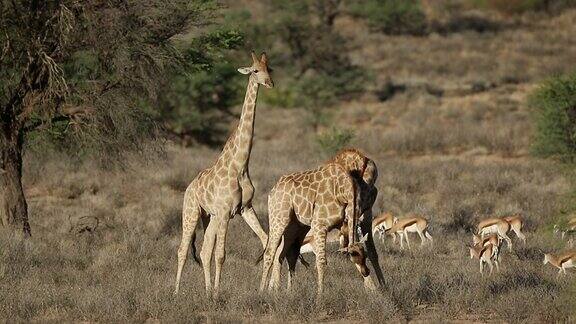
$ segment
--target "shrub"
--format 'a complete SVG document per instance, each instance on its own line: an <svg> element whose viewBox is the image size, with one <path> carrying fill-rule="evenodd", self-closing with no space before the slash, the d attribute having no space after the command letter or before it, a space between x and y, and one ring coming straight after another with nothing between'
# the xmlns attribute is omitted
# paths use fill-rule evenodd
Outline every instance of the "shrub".
<svg viewBox="0 0 576 324"><path fill-rule="evenodd" d="M374 29L387 34L403 34L422 35L426 30L426 17L422 9L419 1L415 0L365 0L361 1L355 1L349 5L349 9L352 14L366 19L368 24Z"/></svg>
<svg viewBox="0 0 576 324"><path fill-rule="evenodd" d="M333 127L328 130L322 133L317 136L317 142L322 153L326 156L332 156L340 150L349 144L354 137L353 131L346 129L341 129Z"/></svg>
<svg viewBox="0 0 576 324"><path fill-rule="evenodd" d="M270 104L286 107L301 106L311 109L323 109L339 100L352 98L364 92L365 85L370 79L364 69L352 63L348 56L347 42L334 27L334 20L340 11L340 0L320 0L316 1L304 0L285 1L277 0L266 0L267 13L272 19L250 25L240 21L240 13L228 16L228 23L241 28L246 34L246 44L251 47L255 45L269 50L272 66L284 81L278 83L277 88L264 95L264 99Z"/></svg>
<svg viewBox="0 0 576 324"><path fill-rule="evenodd" d="M486 0L482 1L478 1L479 6L494 10L507 15L518 14L530 11L537 11L556 12L574 5L575 4L573 0Z"/></svg>
<svg viewBox="0 0 576 324"><path fill-rule="evenodd" d="M530 99L530 103L533 108L533 117L536 130L534 137L533 152L537 155L548 157L551 156L557 156L564 159L573 160L576 156L576 73L570 75L557 77L551 79L543 83L532 95Z"/></svg>
<svg viewBox="0 0 576 324"><path fill-rule="evenodd" d="M184 140L194 140L211 144L219 143L223 138L226 132L226 120L231 114L230 109L242 99L242 85L235 66L229 61L230 51L239 47L244 42L241 34L235 30L223 30L219 29L197 38L184 46L185 53L183 58L187 68L174 72L170 81L166 86L159 99L160 110L159 108L156 118L161 121L167 131L173 135ZM249 56L241 56L245 61Z"/></svg>

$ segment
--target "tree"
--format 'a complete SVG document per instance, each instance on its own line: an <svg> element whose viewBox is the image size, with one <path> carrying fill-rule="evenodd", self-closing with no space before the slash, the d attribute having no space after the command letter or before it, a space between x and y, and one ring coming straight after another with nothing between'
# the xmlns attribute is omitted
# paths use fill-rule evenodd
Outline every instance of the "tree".
<svg viewBox="0 0 576 324"><path fill-rule="evenodd" d="M538 89L534 91L530 98L530 103L533 109L533 119L535 127L535 132L533 138L533 152L537 155L547 157L556 157L563 160L572 161L576 160L576 73L554 77L542 83Z"/></svg>
<svg viewBox="0 0 576 324"><path fill-rule="evenodd" d="M166 76L178 66L189 64L172 42L175 36L203 26L208 23L216 7L211 1L179 0L154 0L142 1L120 0L105 1L97 0L0 0L0 180L2 188L4 214L0 224L4 226L21 227L26 235L31 235L26 201L22 185L22 156L27 140L39 133L48 132L50 139L77 154L93 149L105 151L108 158L130 149L140 149L144 141L157 136L158 132L143 106L152 106L158 97L158 90L167 82Z"/></svg>

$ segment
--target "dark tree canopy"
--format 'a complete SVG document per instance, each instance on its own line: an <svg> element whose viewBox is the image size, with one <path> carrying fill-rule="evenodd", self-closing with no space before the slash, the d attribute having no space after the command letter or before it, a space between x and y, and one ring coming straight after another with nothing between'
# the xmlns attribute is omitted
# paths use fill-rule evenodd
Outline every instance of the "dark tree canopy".
<svg viewBox="0 0 576 324"><path fill-rule="evenodd" d="M180 67L195 63L186 60L184 53L175 46L174 39L184 34L192 34L209 23L217 6L211 1L178 0L118 1L91 0L85 1L63 0L0 0L0 175L3 184L4 210L3 224L23 223L28 234L27 209L21 186L22 154L26 141L41 136L76 154L82 154L87 148L105 151L107 157L132 149L138 149L143 141L156 137L157 131L151 118L150 108L157 105L160 91L166 84L170 75Z"/></svg>

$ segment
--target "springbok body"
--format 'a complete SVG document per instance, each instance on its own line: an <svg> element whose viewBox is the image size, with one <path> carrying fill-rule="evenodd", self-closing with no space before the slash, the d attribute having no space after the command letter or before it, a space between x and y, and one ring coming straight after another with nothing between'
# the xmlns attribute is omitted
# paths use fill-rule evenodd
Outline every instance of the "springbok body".
<svg viewBox="0 0 576 324"><path fill-rule="evenodd" d="M490 245L492 245L494 248L495 261L499 262L500 260L500 251L502 239L496 234L491 234L483 238L475 234L473 234L473 243L474 247L480 247Z"/></svg>
<svg viewBox="0 0 576 324"><path fill-rule="evenodd" d="M480 221L478 225L478 233L483 239L486 235L493 234L497 234L504 239L507 243L510 251L512 250L512 243L510 237L506 234L511 230L511 225L505 220L501 218L491 218Z"/></svg>
<svg viewBox="0 0 576 324"><path fill-rule="evenodd" d="M484 245L479 244L469 248L470 256L471 259L475 258L479 260L480 266L480 273L483 274L484 263L488 264L490 268L490 275L493 271L493 264L495 264L498 271L499 271L498 251L498 247L490 243Z"/></svg>
<svg viewBox="0 0 576 324"><path fill-rule="evenodd" d="M554 233L556 233L560 232L561 234L562 239L564 239L567 234L571 234L576 233L576 216L575 216L569 220L565 226L561 226L557 224L555 225L554 226Z"/></svg>
<svg viewBox="0 0 576 324"><path fill-rule="evenodd" d="M526 241L526 238L522 231L522 229L524 225L524 221L523 217L519 214L515 214L517 215L506 216L501 218L510 224L510 228L516 235L516 236L524 242L525 245Z"/></svg>
<svg viewBox="0 0 576 324"><path fill-rule="evenodd" d="M392 215L393 214L389 212L385 212L374 218L372 225L372 229L373 237L377 232L382 242L385 240L385 235L386 231L392 227L392 226L398 219Z"/></svg>
<svg viewBox="0 0 576 324"><path fill-rule="evenodd" d="M420 236L421 242L421 246L424 245L426 239L430 240L430 242L433 242L433 238L428 231L428 222L425 218L418 216L413 217L405 218L398 219L392 226L388 231L393 237L395 241L395 235L399 235L400 239L400 243L402 250L404 247L403 242L405 239L409 249L410 249L410 245L408 233L416 233Z"/></svg>
<svg viewBox="0 0 576 324"><path fill-rule="evenodd" d="M543 263L545 264L550 263L555 267L559 269L558 275L563 274L567 274L566 269L576 267L576 251L568 251L555 255L549 254L545 254Z"/></svg>

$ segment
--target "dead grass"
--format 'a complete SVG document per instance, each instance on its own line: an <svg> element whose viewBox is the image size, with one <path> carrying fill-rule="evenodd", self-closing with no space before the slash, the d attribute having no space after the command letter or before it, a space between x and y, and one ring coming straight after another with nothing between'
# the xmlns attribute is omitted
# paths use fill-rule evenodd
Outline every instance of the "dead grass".
<svg viewBox="0 0 576 324"><path fill-rule="evenodd" d="M377 212L387 210L400 214L419 211L431 220L434 247L402 251L390 243L377 244L389 290L382 293L366 294L350 263L334 253L329 255L325 297L315 302L315 269L299 268L294 291L260 295L256 293L261 269L253 264L261 248L258 240L238 216L231 223L221 296L215 300L204 298L202 269L191 262L186 266L179 297L172 296L180 231L180 217L183 192L195 174L214 160L219 151L204 148L182 149L168 145L165 159L126 161L132 168L102 171L94 163L69 161L65 156L26 155L25 178L34 237L26 240L5 232L0 233L0 319L11 322L32 321L59 321L140 322L154 319L166 322L289 321L351 321L366 322L409 319L428 321L465 320L490 320L516 322L572 321L575 317L573 274L567 278L556 278L556 269L542 265L542 252L561 249L565 244L551 234L550 225L567 208L565 198L574 188L565 169L554 162L528 157L531 130L525 98L537 80L572 66L576 45L568 39L573 33L575 10L532 26L523 26L486 33L466 32L417 38L356 33L363 64L378 74L379 85L388 79L405 88L382 101L375 98L334 106L334 125L355 129L354 145L366 151L379 167ZM281 110L259 105L250 171L256 190L255 209L266 228L266 194L282 174L314 167L324 159L313 142L317 134L307 121L311 117L301 109ZM477 262L468 258L466 245L471 240L469 231L480 218L521 211L527 219L528 244L524 246L513 236L515 252L503 252L502 271L490 277L479 275ZM102 220L94 232L75 233L73 225L85 216ZM470 87L477 83L490 85L485 87Z"/></svg>

